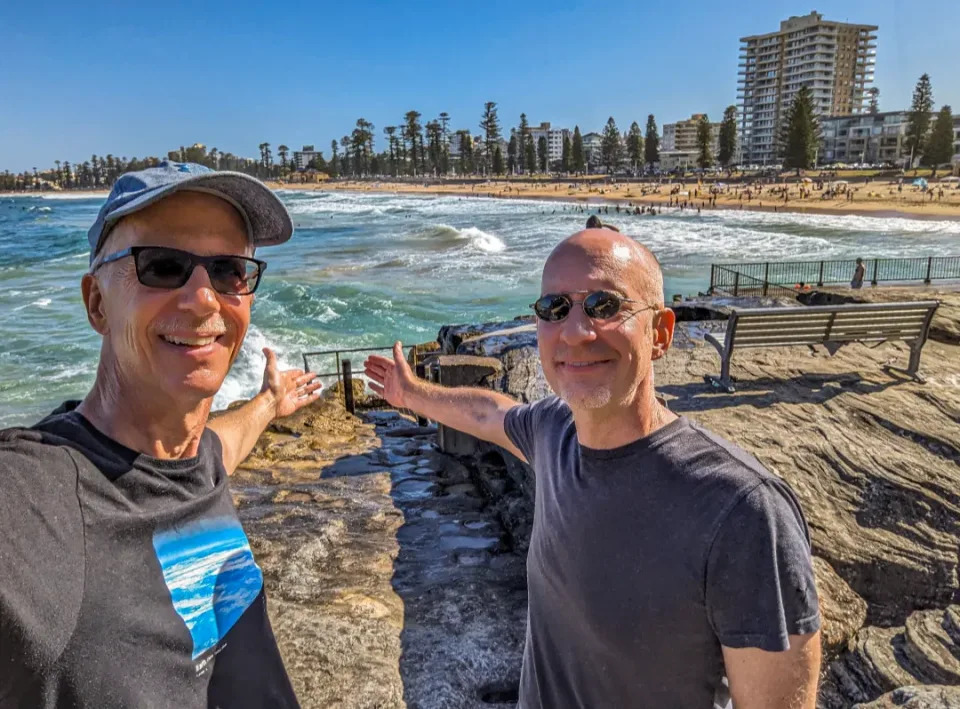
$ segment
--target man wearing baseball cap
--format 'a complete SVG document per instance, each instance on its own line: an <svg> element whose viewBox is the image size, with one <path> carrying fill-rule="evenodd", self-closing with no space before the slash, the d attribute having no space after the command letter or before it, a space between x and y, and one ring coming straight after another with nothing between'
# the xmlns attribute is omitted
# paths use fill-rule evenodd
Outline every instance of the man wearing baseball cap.
<svg viewBox="0 0 960 709"><path fill-rule="evenodd" d="M37 708L206 707L297 707L267 615L262 576L236 514L227 479L272 420L292 413L319 397L319 383L303 371L278 371L275 354L267 349L263 388L249 403L208 421L212 401L240 350L250 319L251 303L267 264L253 257L256 246L284 243L292 234L291 220L279 199L259 181L240 173L215 172L198 165L170 162L119 177L88 234L91 266L82 279L82 295L89 323L103 337L95 382L82 401L69 401L31 428L0 431L0 706Z"/></svg>

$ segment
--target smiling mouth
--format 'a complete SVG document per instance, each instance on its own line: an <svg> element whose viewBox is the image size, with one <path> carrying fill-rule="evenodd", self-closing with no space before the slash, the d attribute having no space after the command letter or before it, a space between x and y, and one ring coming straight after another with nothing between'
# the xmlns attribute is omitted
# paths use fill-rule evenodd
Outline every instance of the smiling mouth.
<svg viewBox="0 0 960 709"><path fill-rule="evenodd" d="M173 345L183 347L201 347L210 345L217 341L221 335L194 336L176 335L178 336L168 335L160 335L161 339L166 342Z"/></svg>
<svg viewBox="0 0 960 709"><path fill-rule="evenodd" d="M585 369L600 365L607 364L613 360L593 360L595 361L579 362L570 361L568 362L558 362L558 366L573 369Z"/></svg>

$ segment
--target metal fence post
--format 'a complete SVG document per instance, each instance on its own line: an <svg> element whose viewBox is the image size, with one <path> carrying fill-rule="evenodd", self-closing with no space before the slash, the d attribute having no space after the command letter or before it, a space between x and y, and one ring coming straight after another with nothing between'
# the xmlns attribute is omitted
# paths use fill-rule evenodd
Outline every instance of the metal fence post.
<svg viewBox="0 0 960 709"><path fill-rule="evenodd" d="M769 266L769 262L764 262L764 273L762 293L765 297L768 293L768 284Z"/></svg>
<svg viewBox="0 0 960 709"><path fill-rule="evenodd" d="M931 278L932 264L933 256L928 257L927 264L927 269L925 278L924 283L928 285L931 283Z"/></svg>
<svg viewBox="0 0 960 709"><path fill-rule="evenodd" d="M734 297L738 296L739 284L740 272L736 270L734 277L733 293Z"/></svg>
<svg viewBox="0 0 960 709"><path fill-rule="evenodd" d="M823 287L824 261L821 260L819 263L819 269L818 284L817 282L818 287Z"/></svg>
<svg viewBox="0 0 960 709"><path fill-rule="evenodd" d="M416 375L419 379L426 379L426 367L424 363L418 362L415 367L415 371ZM428 423L427 419L417 414L416 418L418 426L426 426Z"/></svg>
<svg viewBox="0 0 960 709"><path fill-rule="evenodd" d="M345 408L351 414L355 414L355 407L354 394L352 384L352 373L351 360L345 358L342 362L343 378L343 388Z"/></svg>
<svg viewBox="0 0 960 709"><path fill-rule="evenodd" d="M874 264L873 275L871 283L872 286L876 286L878 283L878 275L879 259L875 259Z"/></svg>

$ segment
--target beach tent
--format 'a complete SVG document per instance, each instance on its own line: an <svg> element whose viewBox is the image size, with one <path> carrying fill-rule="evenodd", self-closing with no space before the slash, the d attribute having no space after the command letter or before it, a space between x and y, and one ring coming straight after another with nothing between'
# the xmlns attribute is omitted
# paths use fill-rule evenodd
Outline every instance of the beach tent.
<svg viewBox="0 0 960 709"><path fill-rule="evenodd" d="M923 189L927 188L928 184L926 178L918 178L913 181L912 185L923 188Z"/></svg>
<svg viewBox="0 0 960 709"><path fill-rule="evenodd" d="M941 179L940 182L949 183L956 183L960 182L960 177L954 176L949 176L951 177L946 177Z"/></svg>
<svg viewBox="0 0 960 709"><path fill-rule="evenodd" d="M808 177L803 177L805 178L802 178L801 182L806 183L812 183L813 181L812 179Z"/></svg>

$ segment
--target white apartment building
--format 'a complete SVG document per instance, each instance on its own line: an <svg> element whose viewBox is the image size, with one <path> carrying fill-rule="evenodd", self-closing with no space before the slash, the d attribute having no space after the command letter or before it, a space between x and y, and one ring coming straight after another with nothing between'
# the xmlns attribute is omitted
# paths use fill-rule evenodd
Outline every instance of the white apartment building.
<svg viewBox="0 0 960 709"><path fill-rule="evenodd" d="M321 155L321 152L315 150L313 145L304 145L300 151L294 151L293 156L293 161L298 171L299 170L305 170L311 161L316 157Z"/></svg>
<svg viewBox="0 0 960 709"><path fill-rule="evenodd" d="M873 80L878 26L825 21L820 13L813 12L808 16L792 17L780 23L780 31L741 38L738 88L740 132L743 163L763 164L777 161L777 141L781 118L789 108L801 87L806 86L811 90L817 115L844 115L861 113L867 98L866 90Z"/></svg>
<svg viewBox="0 0 960 709"><path fill-rule="evenodd" d="M535 148L539 143L540 136L546 138L547 146L548 163L551 163L562 160L563 141L565 136L570 136L572 141L572 134L568 129L562 128L552 128L550 122L543 122L538 126L529 128Z"/></svg>

